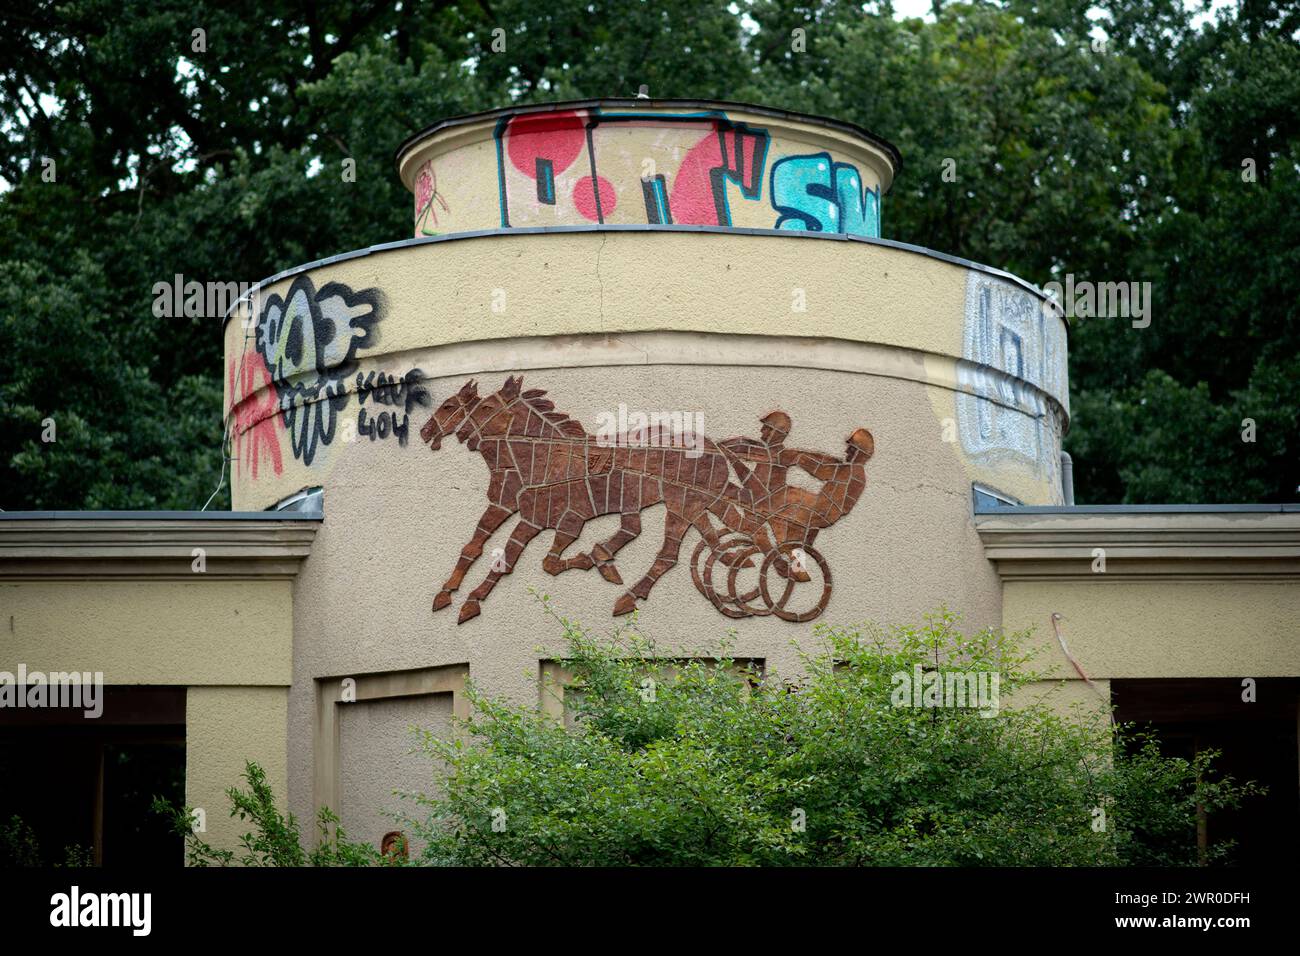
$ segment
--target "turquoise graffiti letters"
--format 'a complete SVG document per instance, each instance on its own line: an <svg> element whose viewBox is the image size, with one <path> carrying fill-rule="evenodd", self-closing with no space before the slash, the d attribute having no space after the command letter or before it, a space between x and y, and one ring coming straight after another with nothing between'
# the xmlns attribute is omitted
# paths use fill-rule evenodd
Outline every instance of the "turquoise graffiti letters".
<svg viewBox="0 0 1300 956"><path fill-rule="evenodd" d="M833 161L829 153L790 156L773 163L771 185L772 204L779 214L775 227L781 229L842 233L872 237L880 236L879 196L876 190L865 187L857 169L851 164Z"/></svg>

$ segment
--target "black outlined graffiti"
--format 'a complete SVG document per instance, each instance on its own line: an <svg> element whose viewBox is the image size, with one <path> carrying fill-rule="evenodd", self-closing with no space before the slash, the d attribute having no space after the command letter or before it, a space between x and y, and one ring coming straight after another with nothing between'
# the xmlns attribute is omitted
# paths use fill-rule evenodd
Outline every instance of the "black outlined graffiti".
<svg viewBox="0 0 1300 956"><path fill-rule="evenodd" d="M409 434L409 416L413 406L432 406L432 398L424 385L425 375L421 369L415 368L400 376L379 372L357 373L355 383L359 407L357 425L357 435L368 437L372 441L386 438L391 434L396 436L401 447L407 446ZM372 411L368 418L365 406L368 400L377 405L391 407L383 410Z"/></svg>
<svg viewBox="0 0 1300 956"><path fill-rule="evenodd" d="M338 413L346 406L348 399L346 381L355 369L358 349L373 347L378 339L377 325L386 310L382 292L375 287L357 292L342 283L330 282L317 291L308 275L297 276L284 299L274 294L267 299L257 326L255 346L271 373L294 455L310 466L320 444L328 445L334 438Z"/></svg>

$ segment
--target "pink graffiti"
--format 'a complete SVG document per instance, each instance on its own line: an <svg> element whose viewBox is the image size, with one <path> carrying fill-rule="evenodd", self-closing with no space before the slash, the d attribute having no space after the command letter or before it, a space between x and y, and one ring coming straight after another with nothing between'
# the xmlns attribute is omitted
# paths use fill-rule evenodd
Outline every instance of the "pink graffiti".
<svg viewBox="0 0 1300 956"><path fill-rule="evenodd" d="M646 148L661 155L671 149L673 157L661 174L643 173L641 180L624 181L626 163L635 159L617 139L605 147L616 154L610 179L599 175L589 131L610 121L595 113L568 112L516 115L502 129L503 147L499 157L502 191L502 225L536 222L541 207L555 207L542 222L572 220L575 215L591 222L607 222L618 201L628 202L629 190L645 194L646 221L731 227L730 201L736 191L749 202L760 198L769 137L768 132L721 118L683 121L670 117L672 132L662 129L651 135ZM511 187L513 194L506 195L506 155L512 167L537 185L535 203L530 190ZM643 119L622 116L612 119L630 129L652 129L666 122L651 114ZM566 196L557 196L558 177L572 167L573 171L565 181ZM590 176L581 168L584 153L591 165ZM640 218L625 207L621 218ZM615 183L624 190L621 196L616 193ZM512 209L519 221L511 223Z"/></svg>
<svg viewBox="0 0 1300 956"><path fill-rule="evenodd" d="M583 176L575 185L573 192L573 202L578 212L585 218L594 222L600 220L603 215L608 215L613 212L617 204L616 192L612 183L603 176L596 176L594 188L592 176ZM596 194L597 188L599 192L598 198Z"/></svg>
<svg viewBox="0 0 1300 956"><path fill-rule="evenodd" d="M416 204L416 235L437 235L436 229L430 229L427 224L430 220L435 228L438 224L438 217L434 206L435 202L445 212L450 211L447 202L438 192L436 174L430 161L424 164L417 177L415 186Z"/></svg>
<svg viewBox="0 0 1300 956"><path fill-rule="evenodd" d="M582 119L574 111L549 114L516 116L509 123L507 149L511 162L521 173L535 179L537 175L537 159L549 161L555 174L567 169L579 156L585 145L585 133Z"/></svg>
<svg viewBox="0 0 1300 956"><path fill-rule="evenodd" d="M683 159L669 196L669 204L674 222L684 224L731 225L725 220L725 182L715 180L715 170L736 181L748 195L760 188L761 167L752 160L765 148L765 134L739 130L720 131L715 123L713 130L692 147Z"/></svg>
<svg viewBox="0 0 1300 956"><path fill-rule="evenodd" d="M257 480L260 461L265 453L277 477L283 470L278 427L284 428L271 374L262 356L250 348L240 357L239 387L238 397L235 389L236 363L232 362L228 369L228 388L234 410L234 421L232 425L233 449L240 473L251 466L251 477ZM263 398L259 400L254 397L260 387Z"/></svg>
<svg viewBox="0 0 1300 956"><path fill-rule="evenodd" d="M434 192L432 173L427 167L422 169L417 179L416 188L416 207L417 211L423 210L432 200Z"/></svg>

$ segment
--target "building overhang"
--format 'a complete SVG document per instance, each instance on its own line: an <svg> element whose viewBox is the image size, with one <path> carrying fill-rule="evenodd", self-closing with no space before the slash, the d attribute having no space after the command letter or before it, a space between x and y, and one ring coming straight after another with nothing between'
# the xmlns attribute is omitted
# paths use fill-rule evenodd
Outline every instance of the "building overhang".
<svg viewBox="0 0 1300 956"><path fill-rule="evenodd" d="M974 522L986 554L1002 580L1099 580L1121 578L1128 580L1300 580L1300 505L1025 507L977 509Z"/></svg>
<svg viewBox="0 0 1300 956"><path fill-rule="evenodd" d="M223 512L123 512L34 511L0 513L0 580L65 579L292 579L309 552L322 516L311 513Z"/></svg>

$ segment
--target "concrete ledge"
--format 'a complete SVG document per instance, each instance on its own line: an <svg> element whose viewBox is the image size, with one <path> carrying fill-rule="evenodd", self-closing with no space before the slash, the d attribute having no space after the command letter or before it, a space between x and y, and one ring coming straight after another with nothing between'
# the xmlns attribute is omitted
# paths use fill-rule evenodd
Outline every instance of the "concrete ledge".
<svg viewBox="0 0 1300 956"><path fill-rule="evenodd" d="M1127 578L1268 580L1300 579L1300 513L1282 505L1180 508L1124 510L1027 508L989 510L975 515L975 525L988 557L1004 581L1030 578L1100 580L1116 576ZM1104 555L1104 571L1094 569L1097 560Z"/></svg>
<svg viewBox="0 0 1300 956"><path fill-rule="evenodd" d="M125 512L25 512L4 514L0 526L0 580L44 578L146 578L152 580L216 578L292 578L309 552L321 519L319 515L251 513ZM201 573L194 570L195 549L201 549L205 568Z"/></svg>

